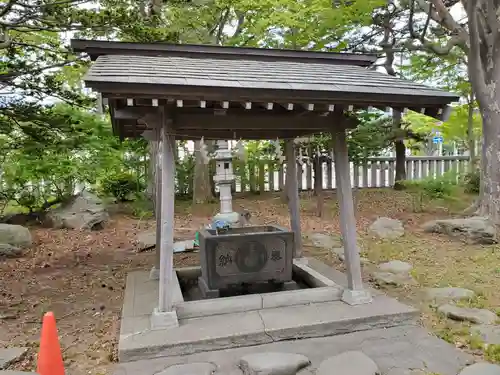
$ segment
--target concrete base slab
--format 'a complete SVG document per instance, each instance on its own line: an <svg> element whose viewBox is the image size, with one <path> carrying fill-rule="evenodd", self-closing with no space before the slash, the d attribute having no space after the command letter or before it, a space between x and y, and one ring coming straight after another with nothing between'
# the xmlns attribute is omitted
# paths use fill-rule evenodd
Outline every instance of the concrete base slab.
<svg viewBox="0 0 500 375"><path fill-rule="evenodd" d="M160 273L159 269L154 266L153 266L150 271L149 276L150 280L159 280L159 273Z"/></svg>
<svg viewBox="0 0 500 375"><path fill-rule="evenodd" d="M355 305L371 303L373 300L371 293L367 290L353 290L345 289L343 292L341 300L349 305Z"/></svg>
<svg viewBox="0 0 500 375"><path fill-rule="evenodd" d="M176 275L173 284L175 300L174 306L179 322L179 327L173 327L160 319L159 325L165 324L169 329L151 329L152 310L157 306L158 290L158 283L149 279L147 272L140 273L134 272L128 275L121 326L119 345L119 357L121 361L126 361L165 356L184 355L209 350L216 350L242 346L255 345L276 341L335 335L383 327L391 327L412 322L418 314L416 310L404 305L393 299L375 292L372 304L349 305L340 301L344 289L325 272L321 268L322 262L316 264L312 260L302 259L294 262L294 272L302 272L316 288L194 301L184 301ZM178 270L179 274L185 271L195 277L200 269L192 268ZM332 269L325 265L327 271Z"/></svg>
<svg viewBox="0 0 500 375"><path fill-rule="evenodd" d="M375 329L335 336L305 339L298 341L287 341L273 342L257 346L250 346L221 350L210 351L183 356L175 356L118 364L113 375L152 375L157 374L172 366L185 363L200 363L209 362L214 364L217 370L214 375L242 375L242 371L237 367L241 358L250 354L275 352L300 354L306 356L311 361L311 365L298 374L314 374L321 363L328 358L349 351L361 351L374 361L383 375L399 369L401 374L421 369L428 373L434 373L442 375L455 375L468 364L473 362L473 357L457 349L453 346L429 334L422 328L412 325L405 325L386 329Z"/></svg>
<svg viewBox="0 0 500 375"><path fill-rule="evenodd" d="M121 332L119 344L119 361L127 361L165 356L184 355L203 351L223 349L241 346L256 345L275 341L342 334L350 332L395 326L412 322L419 312L385 296L377 296L371 304L351 306L339 301L265 309L231 314L226 314L179 320L179 327L166 330L136 330L142 324L140 316L136 324L130 324L135 330L134 334Z"/></svg>
<svg viewBox="0 0 500 375"><path fill-rule="evenodd" d="M151 316L151 330L162 330L174 328L179 326L179 324L176 311L171 311L161 312L155 307Z"/></svg>

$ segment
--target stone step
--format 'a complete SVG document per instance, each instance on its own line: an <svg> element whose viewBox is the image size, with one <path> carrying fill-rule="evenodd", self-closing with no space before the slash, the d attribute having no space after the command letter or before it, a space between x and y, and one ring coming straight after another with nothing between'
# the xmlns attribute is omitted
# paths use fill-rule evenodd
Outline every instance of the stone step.
<svg viewBox="0 0 500 375"><path fill-rule="evenodd" d="M351 306L339 301L316 303L305 305L291 306L229 314L209 316L199 318L181 319L179 327L166 330L150 330L145 327L142 331L120 337L119 348L119 361L133 361L142 359L191 354L201 352L256 345L287 340L336 335L378 328L387 328L412 323L418 315L418 311L384 295L377 295L371 304Z"/></svg>

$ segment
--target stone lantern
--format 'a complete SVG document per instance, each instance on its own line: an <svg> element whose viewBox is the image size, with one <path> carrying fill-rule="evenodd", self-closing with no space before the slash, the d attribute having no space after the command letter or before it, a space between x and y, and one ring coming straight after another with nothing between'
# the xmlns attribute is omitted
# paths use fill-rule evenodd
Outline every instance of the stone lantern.
<svg viewBox="0 0 500 375"><path fill-rule="evenodd" d="M232 164L233 156L231 150L229 150L228 143L226 140L219 140L217 143L217 149L215 152L214 159L216 163L216 172L214 178L214 182L218 185L220 193L220 212L214 216L213 221L223 221L227 223L232 227L239 226L240 218L239 213L233 211L232 204L232 196L231 191L232 185L235 180L235 176L233 172L233 162Z"/></svg>

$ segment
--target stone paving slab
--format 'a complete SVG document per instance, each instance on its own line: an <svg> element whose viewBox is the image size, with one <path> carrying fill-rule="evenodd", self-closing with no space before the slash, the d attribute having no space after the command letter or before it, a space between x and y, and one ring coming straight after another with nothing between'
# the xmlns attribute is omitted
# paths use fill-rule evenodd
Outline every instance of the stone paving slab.
<svg viewBox="0 0 500 375"><path fill-rule="evenodd" d="M316 304L302 305L292 307L260 310L260 314L267 334L272 337L274 341L299 338L316 337L340 334L382 327L390 327L410 322L419 315L416 309L403 304L392 298L383 295L374 297L373 303L351 306L339 301Z"/></svg>
<svg viewBox="0 0 500 375"><path fill-rule="evenodd" d="M136 317L136 323L130 326L136 331L124 335L123 321L119 344L119 361L127 361L164 356L189 354L202 351L261 344L274 341L342 334L356 331L411 323L418 315L418 311L389 297L381 295L375 297L372 303L363 305L351 306L339 301L285 307L211 316L189 319L181 319L179 327L166 330L149 330L144 316Z"/></svg>
<svg viewBox="0 0 500 375"><path fill-rule="evenodd" d="M0 370L2 370L6 368L11 364L21 359L26 353L28 349L29 348L21 347L11 347L9 348L0 348Z"/></svg>
<svg viewBox="0 0 500 375"><path fill-rule="evenodd" d="M126 336L120 335L119 348L119 361L128 361L145 358L151 358L162 356L187 354L207 350L213 350L246 345L256 345L273 341L266 333L264 324L258 310L242 313L218 315L200 318L181 320L179 327L166 330L147 330Z"/></svg>
<svg viewBox="0 0 500 375"><path fill-rule="evenodd" d="M242 357L250 354L257 353L277 352L301 354L309 358L311 365L297 374L306 375L314 373L322 362L330 357L349 351L361 351L369 357L376 363L382 374L395 373L406 374L410 370L424 370L428 373L437 373L441 375L457 375L462 368L469 364L473 363L473 357L457 349L453 346L431 335L424 329L415 325L404 325L386 329L375 329L334 336L268 343L267 344L204 352L181 356L173 356L154 359L122 363L116 366L114 375L154 375L174 365L190 363L201 363L206 362L214 364L217 369L214 375L242 375L241 371L237 366Z"/></svg>

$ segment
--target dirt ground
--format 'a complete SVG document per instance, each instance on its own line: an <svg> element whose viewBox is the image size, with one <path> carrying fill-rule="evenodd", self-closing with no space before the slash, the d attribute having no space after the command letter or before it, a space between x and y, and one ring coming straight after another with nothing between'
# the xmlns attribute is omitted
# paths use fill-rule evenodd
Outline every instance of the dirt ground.
<svg viewBox="0 0 500 375"><path fill-rule="evenodd" d="M53 311L56 315L66 368L71 375L108 374L116 356L116 341L126 272L136 269L149 269L154 261L154 252L136 252L136 234L155 225L152 220L140 220L122 213L115 213L104 230L93 232L84 232L31 228L35 244L23 258L0 261L0 347L25 346L30 348L29 355L10 368L30 371L34 369L43 312ZM500 309L500 254L498 246L471 246L442 236L423 234L418 227L428 219L450 216L466 206L470 198L465 196L454 200L426 202L424 212L415 213L414 200L409 193L383 189L361 190L357 195L357 221L361 250L374 263L365 267L365 280L370 281L370 271L381 261L398 259L410 262L414 267L413 275L420 285L415 287L386 289L388 293L422 309L422 323L442 337L465 349L478 350L469 342L467 324L450 323L437 317L433 308L422 302L420 295L423 286L453 286L470 288L478 294L469 306ZM323 218L316 217L314 197L303 195L301 203L301 223L303 232L318 232L339 234L338 209L334 193L325 196L325 214ZM240 197L235 201L236 208L249 210L255 223L276 223L287 226L289 222L288 212L278 195ZM217 204L193 207L185 202L179 202L176 207L175 227L177 237L193 236L195 230L207 222L217 208ZM367 236L366 229L379 216L386 216L402 220L406 230L405 236L395 241L381 241ZM342 265L327 251L306 247L305 254L316 257L342 270ZM176 266L197 264L197 254L180 254L175 259Z"/></svg>

